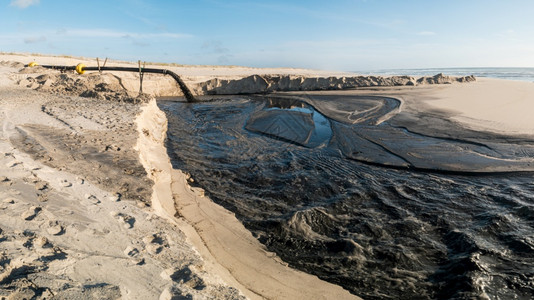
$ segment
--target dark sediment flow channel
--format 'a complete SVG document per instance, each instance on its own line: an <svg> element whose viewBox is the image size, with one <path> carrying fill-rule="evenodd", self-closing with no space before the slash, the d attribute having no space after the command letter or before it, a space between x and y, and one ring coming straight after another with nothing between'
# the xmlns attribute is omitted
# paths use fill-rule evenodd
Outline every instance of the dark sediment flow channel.
<svg viewBox="0 0 534 300"><path fill-rule="evenodd" d="M534 296L534 227L533 142L496 137L486 134L475 135L462 133L460 128L449 128L453 133L431 135L413 130L397 117L400 101L383 97L329 96L325 95L309 97L234 97L199 103L160 101L158 106L166 112L169 122L167 147L174 167L188 172L213 200L232 211L258 239L292 266L339 285L364 298L376 299L479 298L526 299ZM470 136L461 139L450 136Z"/></svg>

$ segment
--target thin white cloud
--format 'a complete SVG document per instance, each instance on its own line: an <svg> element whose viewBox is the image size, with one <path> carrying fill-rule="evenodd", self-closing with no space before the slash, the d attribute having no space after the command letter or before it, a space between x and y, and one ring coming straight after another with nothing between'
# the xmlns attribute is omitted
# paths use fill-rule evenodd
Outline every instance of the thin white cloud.
<svg viewBox="0 0 534 300"><path fill-rule="evenodd" d="M161 38L176 39L189 38L193 36L189 34L175 33L136 33L120 31L116 31L107 29L62 29L55 32L59 35L63 35L77 37L112 38L118 38L123 37L144 39Z"/></svg>
<svg viewBox="0 0 534 300"><path fill-rule="evenodd" d="M436 33L431 31L420 31L422 32L418 32L417 35L424 36L432 36L436 35Z"/></svg>
<svg viewBox="0 0 534 300"><path fill-rule="evenodd" d="M193 37L193 36L189 34L171 33L155 33L153 34L134 34L134 36L142 38L142 37L153 38L168 38L175 39L188 38Z"/></svg>
<svg viewBox="0 0 534 300"><path fill-rule="evenodd" d="M223 45L222 41L218 40L211 40L203 43L201 46L202 49L206 49L209 52L220 54L226 53L229 52L229 49L223 46Z"/></svg>
<svg viewBox="0 0 534 300"><path fill-rule="evenodd" d="M505 30L497 32L497 36L502 37L510 38L515 37L517 36L516 31L512 29L507 29L509 30Z"/></svg>
<svg viewBox="0 0 534 300"><path fill-rule="evenodd" d="M46 37L44 36L34 36L32 37L28 37L24 38L24 43L27 44L31 44L35 43L44 42L46 41Z"/></svg>
<svg viewBox="0 0 534 300"><path fill-rule="evenodd" d="M22 9L26 8L30 6L39 4L40 0L12 0L10 4L12 6L14 6Z"/></svg>
<svg viewBox="0 0 534 300"><path fill-rule="evenodd" d="M322 50L327 49L350 49L352 50L370 46L383 46L390 45L398 43L398 40L390 38L386 39L352 39L348 38L346 39L322 40L294 40L284 43L283 46L286 49L299 49L303 50L308 49Z"/></svg>

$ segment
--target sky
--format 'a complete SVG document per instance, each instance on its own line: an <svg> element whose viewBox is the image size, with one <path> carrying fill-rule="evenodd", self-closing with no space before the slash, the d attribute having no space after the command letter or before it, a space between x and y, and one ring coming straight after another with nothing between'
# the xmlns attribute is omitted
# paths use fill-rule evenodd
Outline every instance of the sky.
<svg viewBox="0 0 534 300"><path fill-rule="evenodd" d="M450 0L446 1L420 0L323 0L293 1L289 0L253 1L225 0L91 0L0 0L0 51L95 57L134 61L142 61L200 65L235 65L257 67L289 67L344 71L414 68L475 67L534 67L534 1L530 0Z"/></svg>

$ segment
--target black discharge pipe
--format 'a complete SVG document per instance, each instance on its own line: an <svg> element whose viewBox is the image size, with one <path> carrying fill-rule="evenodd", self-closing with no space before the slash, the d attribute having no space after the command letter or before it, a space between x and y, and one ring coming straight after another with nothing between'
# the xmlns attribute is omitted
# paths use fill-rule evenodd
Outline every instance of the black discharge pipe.
<svg viewBox="0 0 534 300"><path fill-rule="evenodd" d="M75 66L66 66L44 65L38 65L44 68L53 69L63 71L76 71L81 74L86 71L113 71L136 72L146 73L163 74L167 74L175 79L188 102L195 102L197 101L189 89L183 81L179 75L172 71L165 69L146 68L124 67L89 67L81 65ZM31 64L25 66L32 66Z"/></svg>

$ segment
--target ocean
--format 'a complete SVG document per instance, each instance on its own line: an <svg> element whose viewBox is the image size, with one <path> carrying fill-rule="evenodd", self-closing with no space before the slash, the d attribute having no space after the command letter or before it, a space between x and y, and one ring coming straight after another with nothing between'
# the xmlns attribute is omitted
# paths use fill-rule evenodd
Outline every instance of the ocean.
<svg viewBox="0 0 534 300"><path fill-rule="evenodd" d="M452 76L464 76L473 75L476 77L484 77L502 79L534 82L534 68L427 68L423 69L386 69L378 70L356 71L355 74L372 75L380 75L384 76L397 75L409 75L417 77L424 76L432 76L441 73Z"/></svg>
<svg viewBox="0 0 534 300"><path fill-rule="evenodd" d="M366 299L532 299L534 291L534 174L528 172L496 173L443 172L439 170L395 167L384 153L353 138L350 134L380 134L379 139L404 134L403 141L417 140L422 147L441 147L445 143L461 143L461 140L442 141L438 138L401 132L388 121L376 126L341 124L304 103L282 100L267 96L230 96L199 103L187 103L176 101L158 101L158 105L166 114L169 122L166 146L174 168L188 172L211 199L234 213L259 241L293 267L318 276ZM434 75L440 72L452 75L476 75L475 69L458 69L456 74L442 69L404 70L410 75ZM526 80L527 75L510 75L518 70L497 75L489 69L476 69L489 77ZM486 155L493 150L480 143L470 145L466 142L458 147ZM352 149L368 147L367 152L354 151L347 154L342 140L355 141ZM512 149L511 153L530 157L534 155L528 151ZM522 145L534 145L534 141L522 140ZM370 155L362 160L360 155Z"/></svg>

